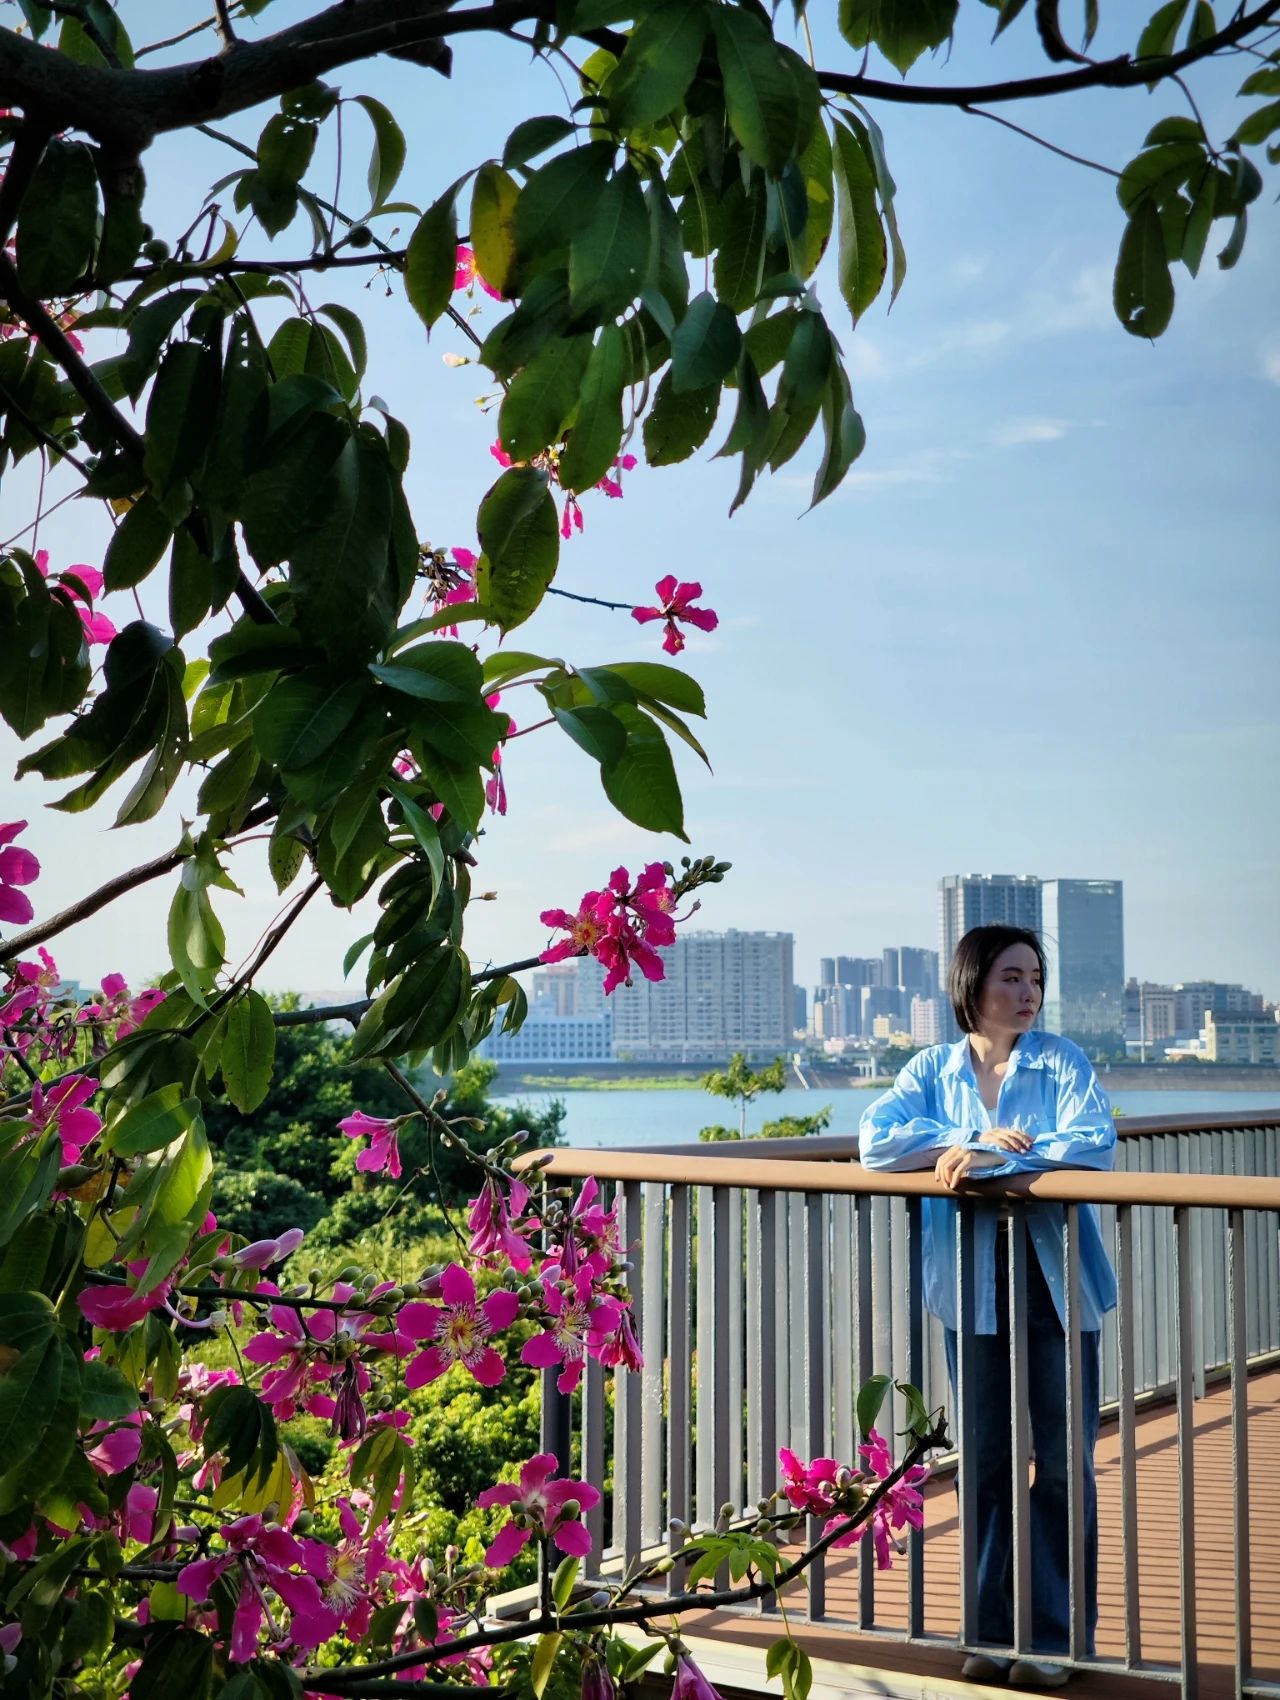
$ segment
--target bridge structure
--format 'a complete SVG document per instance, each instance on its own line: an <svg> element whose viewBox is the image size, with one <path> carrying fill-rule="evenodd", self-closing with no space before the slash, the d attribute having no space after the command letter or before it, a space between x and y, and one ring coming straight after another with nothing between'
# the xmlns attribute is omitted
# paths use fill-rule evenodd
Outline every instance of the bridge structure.
<svg viewBox="0 0 1280 1700"><path fill-rule="evenodd" d="M1280 1111L1236 1116L1122 1119L1114 1173L1068 1170L946 1191L928 1175L863 1170L854 1136L542 1153L547 1184L565 1186L591 1175L616 1196L644 1369L605 1370L590 1361L577 1394L565 1398L545 1373L541 1444L605 1491L587 1521L604 1575L666 1550L677 1561L661 1581L669 1597L685 1589L676 1524L712 1527L723 1506L753 1507L780 1486L778 1450L856 1461L856 1391L874 1373L920 1388L928 1407L946 1406L955 1450L934 1460L922 1532L909 1531L892 1570L877 1573L867 1543L820 1557L781 1600L793 1632L814 1661L814 1700L870 1695L917 1697L983 1692L958 1678L965 1651L1029 1652L1032 1551L1027 1493L1034 1471L1027 1412L1022 1270L1030 1250L1020 1211L1028 1197L1061 1203L1068 1317L1064 1348L1070 1469L1072 1690L1082 1700L1179 1694L1187 1700L1280 1700ZM957 1198L957 1314L973 1314L975 1221L985 1210L1008 1220L1012 1402L994 1409L960 1356L958 1400L948 1385L940 1328L922 1305L921 1203L930 1195ZM1096 1455L1100 1537L1097 1651L1085 1652L1079 1323L1080 1212L1097 1205L1120 1288L1101 1340L1103 1423ZM966 1438L991 1421L1011 1425L1015 1645L982 1649L977 1639L975 1485ZM782 1692L763 1664L782 1622L776 1599L751 1607L684 1614L681 1633L724 1696ZM904 1446L908 1404L892 1392L877 1425Z"/></svg>

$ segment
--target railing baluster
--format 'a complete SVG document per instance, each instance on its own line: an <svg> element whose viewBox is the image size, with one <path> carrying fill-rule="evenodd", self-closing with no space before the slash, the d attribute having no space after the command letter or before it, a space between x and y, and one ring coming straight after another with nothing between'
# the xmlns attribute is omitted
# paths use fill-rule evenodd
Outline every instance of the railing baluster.
<svg viewBox="0 0 1280 1700"><path fill-rule="evenodd" d="M922 1200L913 1197L906 1201L906 1293L907 1315L905 1373L908 1384L920 1388L923 1378L924 1359L922 1249ZM916 1638L924 1634L924 1542L922 1530L907 1529L907 1633Z"/></svg>
<svg viewBox="0 0 1280 1700"><path fill-rule="evenodd" d="M842 1193L831 1198L831 1272L830 1290L831 1320L832 1455L844 1463L853 1462L855 1449L853 1307L852 1264L854 1245L852 1199Z"/></svg>
<svg viewBox="0 0 1280 1700"><path fill-rule="evenodd" d="M1066 1301L1065 1358L1068 1484L1069 1578L1069 1646L1071 1659L1078 1660L1084 1655L1087 1636L1085 1543L1086 1537L1083 1384L1080 1332L1080 1286L1079 1205L1067 1204L1064 1214L1064 1281Z"/></svg>
<svg viewBox="0 0 1280 1700"><path fill-rule="evenodd" d="M873 1199L865 1194L855 1198L853 1265L854 1276L855 1396L873 1372ZM875 1575L873 1563L864 1561L865 1542L859 1547L857 1623L860 1628L869 1629L875 1622Z"/></svg>
<svg viewBox="0 0 1280 1700"><path fill-rule="evenodd" d="M696 1358L695 1521L699 1527L713 1525L717 1514L714 1468L714 1433L717 1409L714 1375L717 1329L714 1251L714 1187L707 1185L697 1188L696 1303Z"/></svg>
<svg viewBox="0 0 1280 1700"><path fill-rule="evenodd" d="M1174 1208L1174 1265L1175 1287L1174 1331L1177 1345L1176 1378L1178 1479L1180 1615L1183 1700L1194 1700L1198 1692L1194 1515L1194 1425L1191 1240L1189 1211L1184 1205Z"/></svg>
<svg viewBox="0 0 1280 1700"><path fill-rule="evenodd" d="M978 1640L976 1489L976 1440L981 1393L976 1383L975 1344L975 1267L974 1246L975 1206L963 1198L957 1204L957 1397L958 1485L960 1556L960 1643L971 1646Z"/></svg>
<svg viewBox="0 0 1280 1700"><path fill-rule="evenodd" d="M667 1431L667 1517L688 1525L691 1520L691 1453L693 1438L691 1422L691 1392L692 1364L690 1314L691 1219L689 1186L675 1183L670 1193L670 1268L668 1292L669 1369ZM668 1574L668 1590L677 1593L682 1586L682 1567L678 1565ZM674 1533L668 1532L668 1549L675 1553L680 1543Z"/></svg>
<svg viewBox="0 0 1280 1700"><path fill-rule="evenodd" d="M733 1409L736 1397L729 1383L728 1296L732 1280L741 1281L741 1266L735 1270L730 1267L729 1224L730 1188L717 1186L713 1194L714 1276L713 1288L717 1324L715 1334L713 1373L715 1396L713 1439L713 1480L715 1515L731 1498L730 1465L730 1424L740 1419L741 1411ZM730 1584L727 1562L716 1573L716 1587L722 1589Z"/></svg>
<svg viewBox="0 0 1280 1700"><path fill-rule="evenodd" d="M584 1514L584 1520L597 1566L605 1550L604 1511L603 1489L605 1476L604 1399L605 1371L598 1361L588 1357L581 1384L582 1414L582 1460L583 1478L602 1491L602 1500Z"/></svg>
<svg viewBox="0 0 1280 1700"><path fill-rule="evenodd" d="M614 1454L615 1540L628 1564L639 1557L642 1546L642 1408L643 1374L620 1367L615 1372L615 1439ZM626 1279L631 1302L633 1325L638 1338L643 1338L645 1326L644 1288L639 1246L641 1235L641 1185L635 1181L622 1183L619 1227L622 1245L632 1249L631 1266Z"/></svg>
<svg viewBox="0 0 1280 1700"><path fill-rule="evenodd" d="M1030 1454L1029 1386L1027 1348L1027 1234L1021 1210L1014 1209L1009 1228L1008 1265L1011 1417L1014 1648L1019 1654L1030 1652L1032 1639L1031 1548L1028 1475Z"/></svg>
<svg viewBox="0 0 1280 1700"><path fill-rule="evenodd" d="M824 1358L826 1339L826 1286L829 1275L823 1194L813 1191L804 1197L806 1274L804 1296L805 1391L807 1416L806 1461L822 1454L826 1436ZM818 1556L806 1572L809 1621L820 1622L826 1615L825 1556ZM810 1517L807 1524L810 1544L819 1539L825 1519Z"/></svg>
<svg viewBox="0 0 1280 1700"><path fill-rule="evenodd" d="M664 1187L659 1183L645 1183L643 1190L643 1246L632 1254L641 1260L645 1304L641 1342L644 1365L641 1375L641 1451L642 1459L641 1542L647 1548L657 1544L662 1537L664 1489L663 1402L665 1330L666 1220Z"/></svg>
<svg viewBox="0 0 1280 1700"><path fill-rule="evenodd" d="M759 1320L759 1362L758 1419L751 1422L759 1446L760 1474L756 1498L765 1499L776 1489L780 1478L778 1451L777 1403L774 1388L782 1356L778 1348L781 1296L776 1276L778 1261L779 1194L772 1189L757 1194L759 1202L759 1257L761 1276L758 1292ZM776 1596L768 1595L760 1601L761 1611L769 1614L778 1612Z"/></svg>
<svg viewBox="0 0 1280 1700"><path fill-rule="evenodd" d="M1247 1268L1245 1213L1237 1208L1229 1212L1228 1241L1228 1310L1233 1480L1233 1521L1235 1649L1234 1700L1241 1700L1251 1675L1251 1555L1249 1517L1248 1378L1246 1332L1246 1290Z"/></svg>
<svg viewBox="0 0 1280 1700"><path fill-rule="evenodd" d="M1140 1583L1137 1511L1137 1474L1135 1405L1136 1345L1134 1322L1134 1268L1135 1208L1121 1204L1116 1211L1116 1243L1119 1433L1121 1476L1121 1521L1126 1662L1135 1668L1141 1661Z"/></svg>
<svg viewBox="0 0 1280 1700"><path fill-rule="evenodd" d="M745 1451L746 1389L744 1355L745 1314L744 1300L743 1193L738 1187L727 1190L727 1301L723 1308L728 1330L727 1396L725 1405L729 1487L726 1495L740 1510L745 1490Z"/></svg>

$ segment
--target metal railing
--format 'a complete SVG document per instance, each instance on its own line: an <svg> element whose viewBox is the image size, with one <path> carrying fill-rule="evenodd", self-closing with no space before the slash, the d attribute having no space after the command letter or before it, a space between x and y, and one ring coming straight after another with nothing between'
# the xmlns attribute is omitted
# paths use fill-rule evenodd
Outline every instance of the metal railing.
<svg viewBox="0 0 1280 1700"><path fill-rule="evenodd" d="M950 1194L928 1176L864 1170L851 1160L857 1141L833 1138L639 1150L554 1151L547 1173L554 1183L589 1175L615 1187L624 1243L633 1247L629 1282L645 1369L607 1373L592 1361L573 1401L544 1379L543 1446L563 1454L574 1447L587 1480L612 1490L587 1517L594 1550L626 1563L669 1543L669 1520L708 1527L724 1504L754 1505L779 1485L778 1447L854 1460L856 1390L875 1371L920 1387L931 1404L952 1406L938 1324L922 1307L921 1200ZM1071 1507L1071 1663L1176 1680L1189 1700L1197 1694L1193 1407L1209 1378L1229 1377L1235 1487L1233 1547L1236 1695L1280 1695L1252 1669L1247 1370L1280 1349L1280 1115L1243 1118L1125 1119L1114 1174L1066 1170L1011 1182L978 1183L958 1197L957 1314L972 1314L974 1213L999 1205L1009 1216L1015 1649L1027 1652L1030 1631L1029 1440L1025 1396L1025 1234L1017 1205L1028 1197L1062 1204L1068 1316L1066 1343ZM1086 1656L1081 1529L1079 1211L1097 1203L1117 1274L1120 1301L1103 1326L1102 1395L1119 1422L1124 1654L1107 1659ZM1176 1401L1177 1513L1179 1658L1157 1661L1144 1657L1136 1511L1137 1408L1165 1393ZM925 1620L926 1539L907 1540L905 1620L889 1625L877 1614L875 1567L859 1563L852 1616L828 1611L826 1562L818 1560L806 1575L809 1621L938 1645ZM975 1645L974 1483L964 1444L980 1417L962 1332L959 1356L960 1403L951 1427L959 1442L960 1646Z"/></svg>

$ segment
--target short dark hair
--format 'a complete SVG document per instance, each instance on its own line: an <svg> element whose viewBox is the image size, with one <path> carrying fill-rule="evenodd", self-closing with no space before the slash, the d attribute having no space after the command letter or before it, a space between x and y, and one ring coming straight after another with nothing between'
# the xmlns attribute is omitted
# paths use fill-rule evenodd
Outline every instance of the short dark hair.
<svg viewBox="0 0 1280 1700"><path fill-rule="evenodd" d="M957 1023L964 1033L972 1033L978 1029L978 1006L984 983L996 959L1011 946L1021 944L1028 946L1036 956L1040 971L1042 991L1047 977L1046 957L1040 938L1030 930L999 923L993 923L972 928L959 940L948 971L948 993Z"/></svg>

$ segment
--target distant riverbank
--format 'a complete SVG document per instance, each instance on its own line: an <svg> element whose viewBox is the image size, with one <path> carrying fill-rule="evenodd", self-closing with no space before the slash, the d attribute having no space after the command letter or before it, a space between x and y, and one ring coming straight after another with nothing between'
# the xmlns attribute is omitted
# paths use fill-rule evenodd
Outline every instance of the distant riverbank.
<svg viewBox="0 0 1280 1700"><path fill-rule="evenodd" d="M666 1091L698 1088L702 1071L691 1072L686 1065L618 1065L540 1065L537 1071L507 1065L500 1067L495 1089L506 1097L526 1093ZM1183 1064L1120 1064L1100 1067L1099 1073L1109 1092L1161 1092L1273 1094L1280 1103L1280 1069L1196 1062ZM804 1064L810 1092L819 1095L847 1090L880 1091L892 1083L891 1077L869 1079L827 1066ZM793 1071L788 1082L799 1087Z"/></svg>

